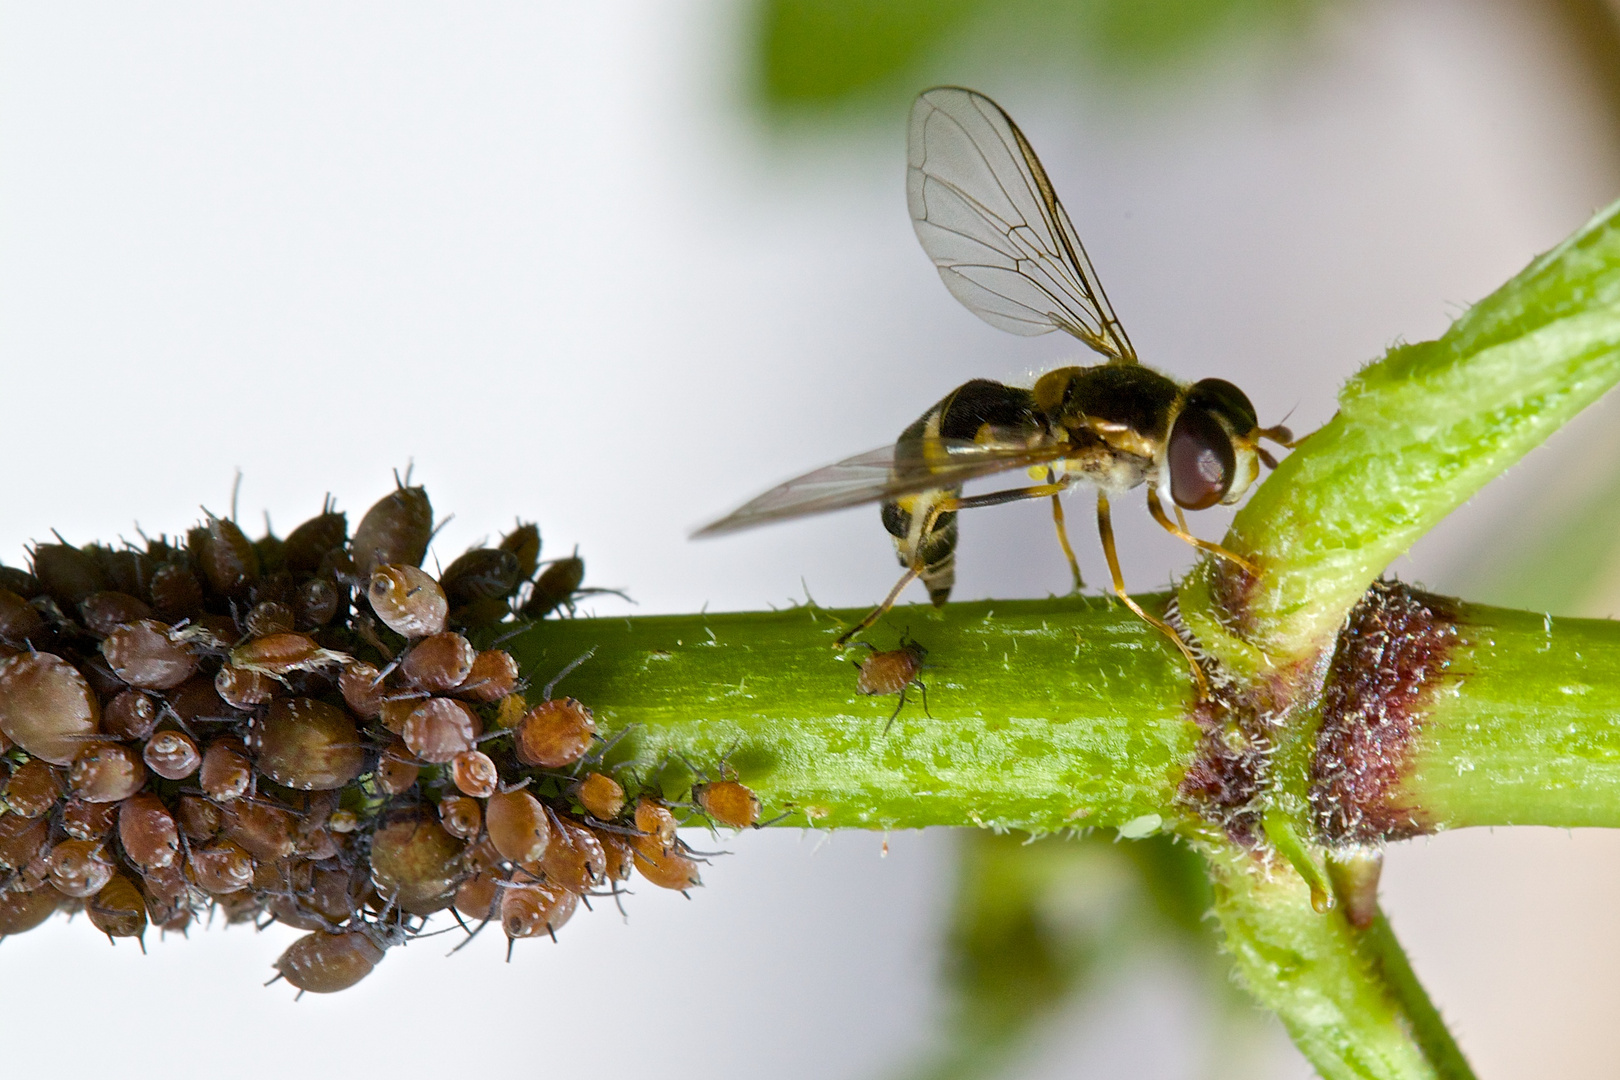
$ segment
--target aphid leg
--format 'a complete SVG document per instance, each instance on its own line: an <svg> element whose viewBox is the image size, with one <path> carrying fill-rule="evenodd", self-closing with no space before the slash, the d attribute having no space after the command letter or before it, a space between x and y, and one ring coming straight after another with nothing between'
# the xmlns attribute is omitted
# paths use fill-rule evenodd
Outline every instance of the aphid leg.
<svg viewBox="0 0 1620 1080"><path fill-rule="evenodd" d="M896 719L906 703L906 687L902 687L899 696L899 700L894 711L888 719L884 727L882 734L886 736L895 719Z"/></svg>
<svg viewBox="0 0 1620 1080"><path fill-rule="evenodd" d="M1259 577L1260 571L1254 564L1217 544L1198 538L1186 530L1184 523L1180 525L1170 520L1165 512L1157 491L1150 486L1147 490L1147 499L1150 512L1156 522L1172 535L1200 550L1226 560L1243 569L1252 576Z"/></svg>
<svg viewBox="0 0 1620 1080"><path fill-rule="evenodd" d="M1081 591L1084 585L1079 565L1068 536L1064 512L1059 494L1051 495L1053 518L1059 542L1071 569L1074 584L1073 592L1077 594ZM1049 469L1047 475L1049 484L1056 481L1053 472Z"/></svg>
<svg viewBox="0 0 1620 1080"><path fill-rule="evenodd" d="M933 719L927 705L927 689L925 684L918 679L914 681L920 690L922 698L922 703L925 715L930 719Z"/></svg>
<svg viewBox="0 0 1620 1080"><path fill-rule="evenodd" d="M1106 493L1099 489L1097 517L1100 537L1113 582L1115 592L1121 601L1142 619L1159 630L1174 643L1183 654L1190 666L1196 681L1200 699L1207 698L1209 694L1208 683L1201 666L1189 647L1175 630L1165 622L1149 614L1134 600L1128 595L1118 561L1111 521L1111 514Z"/></svg>

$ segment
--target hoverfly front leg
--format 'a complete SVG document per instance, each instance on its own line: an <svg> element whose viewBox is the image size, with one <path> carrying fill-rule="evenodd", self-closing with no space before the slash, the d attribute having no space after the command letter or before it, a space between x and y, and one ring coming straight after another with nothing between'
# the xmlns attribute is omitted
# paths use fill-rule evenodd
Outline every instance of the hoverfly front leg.
<svg viewBox="0 0 1620 1080"><path fill-rule="evenodd" d="M1065 517L1060 494L1055 493L1051 496L1053 518L1059 542L1069 564L1074 582L1072 594L1080 594L1084 584L1079 566L1067 533ZM1056 484L1056 479L1052 470L1048 469L1046 473L1049 484Z"/></svg>
<svg viewBox="0 0 1620 1080"><path fill-rule="evenodd" d="M1157 491L1150 486L1147 490L1147 499L1150 512L1156 522L1172 535L1202 551L1226 560L1243 569L1252 576L1259 577L1259 570L1254 564L1219 545L1199 538L1187 531L1184 518L1177 507L1179 524L1170 520L1166 514Z"/></svg>
<svg viewBox="0 0 1620 1080"><path fill-rule="evenodd" d="M1142 619L1159 630L1172 641L1183 654L1190 666L1196 681L1200 699L1208 699L1209 689L1206 677L1198 660L1181 636L1167 623L1149 614L1133 599L1128 595L1118 562L1111 522L1110 508L1106 493L1098 489L1097 518L1100 537L1113 582L1115 593L1123 603Z"/></svg>

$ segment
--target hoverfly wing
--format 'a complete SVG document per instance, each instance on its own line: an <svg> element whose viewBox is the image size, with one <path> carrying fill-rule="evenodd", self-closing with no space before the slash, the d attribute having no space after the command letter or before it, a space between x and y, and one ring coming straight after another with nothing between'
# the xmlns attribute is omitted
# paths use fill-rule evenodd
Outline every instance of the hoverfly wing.
<svg viewBox="0 0 1620 1080"><path fill-rule="evenodd" d="M1011 118L994 101L972 90L941 86L920 94L911 113L908 140L907 202L917 236L952 295L989 324L1020 335L1039 335L1061 328L1099 352L1118 360L1135 361L1135 351L1109 304L1092 265L1035 152Z"/></svg>
<svg viewBox="0 0 1620 1080"><path fill-rule="evenodd" d="M693 539L738 531L781 520L823 513L927 490L955 487L971 479L1060 458L1061 448L1048 444L1031 446L1021 443L980 443L967 440L932 439L880 448L839 462L788 481L754 499L731 514L694 532Z"/></svg>

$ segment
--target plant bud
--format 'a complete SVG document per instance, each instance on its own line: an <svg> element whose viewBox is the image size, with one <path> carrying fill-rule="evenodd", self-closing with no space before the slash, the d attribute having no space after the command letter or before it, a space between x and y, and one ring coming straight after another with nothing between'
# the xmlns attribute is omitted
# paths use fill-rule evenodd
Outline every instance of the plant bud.
<svg viewBox="0 0 1620 1080"><path fill-rule="evenodd" d="M439 633L444 629L448 608L442 589L431 576L413 565L383 565L370 575L367 594L374 611L382 622L397 633L409 638L424 637Z"/></svg>
<svg viewBox="0 0 1620 1080"><path fill-rule="evenodd" d="M57 765L69 765L83 747L85 739L98 731L99 705L82 674L63 659L48 653L23 653L0 662L0 731L32 756Z"/></svg>
<svg viewBox="0 0 1620 1080"><path fill-rule="evenodd" d="M406 679L430 693L447 692L461 685L471 673L477 653L464 636L453 632L443 632L426 637L415 643L402 661L400 670Z"/></svg>
<svg viewBox="0 0 1620 1080"><path fill-rule="evenodd" d="M197 772L201 764L202 756L194 741L188 735L176 730L165 730L155 735L146 745L143 752L143 761L152 772L165 779L175 781L183 780Z"/></svg>
<svg viewBox="0 0 1620 1080"><path fill-rule="evenodd" d="M493 794L488 798L485 809L485 825L490 841L504 859L520 864L538 863L543 856L551 838L551 830L543 805L525 790Z"/></svg>
<svg viewBox="0 0 1620 1080"><path fill-rule="evenodd" d="M4 789L4 804L10 812L26 818L38 818L49 812L64 793L63 780L59 770L38 759L31 759L15 769Z"/></svg>
<svg viewBox="0 0 1620 1080"><path fill-rule="evenodd" d="M93 743L86 746L75 759L69 770L70 789L76 797L91 803L115 803L127 798L139 791L146 781L146 769L139 754L130 747L113 743Z"/></svg>
<svg viewBox="0 0 1620 1080"><path fill-rule="evenodd" d="M464 703L446 698L430 698L417 706L406 721L400 734L407 746L421 760L436 764L448 763L462 752L473 749L481 728L477 715Z"/></svg>
<svg viewBox="0 0 1620 1080"><path fill-rule="evenodd" d="M362 930L348 930L335 933L324 930L316 930L297 940L275 961L274 968L291 984L302 992L319 993L337 992L353 986L370 974L384 956L384 950Z"/></svg>
<svg viewBox="0 0 1620 1080"><path fill-rule="evenodd" d="M610 821L618 816L624 808L626 799L624 788L610 777L601 773L593 772L588 774L573 788L573 793L580 803L590 815L601 821Z"/></svg>
<svg viewBox="0 0 1620 1080"><path fill-rule="evenodd" d="M432 509L424 488L418 487L399 487L372 506L363 517L354 534L352 545L356 570L365 579L381 565L394 564L418 567L425 555L432 533Z"/></svg>
<svg viewBox="0 0 1620 1080"><path fill-rule="evenodd" d="M467 676L456 688L458 694L480 702L493 703L507 697L515 689L519 673L517 662L510 654L501 650L488 650L477 653Z"/></svg>
<svg viewBox="0 0 1620 1080"><path fill-rule="evenodd" d="M436 822L424 817L413 817L392 822L378 829L373 836L371 857L372 881L380 896L393 901L401 910L414 915L426 915L450 906L459 877L459 858L464 846Z"/></svg>
<svg viewBox="0 0 1620 1080"><path fill-rule="evenodd" d="M115 867L100 841L69 839L56 844L47 858L49 879L56 889L68 896L81 898L93 895L101 890L113 876Z"/></svg>
<svg viewBox="0 0 1620 1080"><path fill-rule="evenodd" d="M530 710L517 727L514 742L514 750L520 761L527 765L548 768L561 768L579 760L590 747L595 730L591 711L572 697L546 701Z"/></svg>
<svg viewBox="0 0 1620 1080"><path fill-rule="evenodd" d="M343 787L364 771L365 757L354 722L341 708L310 698L273 700L265 718L254 727L253 744L258 770L280 785L301 790L335 790Z"/></svg>

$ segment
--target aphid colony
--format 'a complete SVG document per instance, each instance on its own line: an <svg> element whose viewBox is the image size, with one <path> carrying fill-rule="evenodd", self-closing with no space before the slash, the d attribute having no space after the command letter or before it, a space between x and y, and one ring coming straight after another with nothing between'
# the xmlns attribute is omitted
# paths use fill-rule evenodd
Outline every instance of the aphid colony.
<svg viewBox="0 0 1620 1080"><path fill-rule="evenodd" d="M308 931L274 965L299 990L335 992L365 977L390 947L420 932L426 916L447 909L474 926L497 920L511 940L554 934L591 895L614 894L633 869L658 886L684 890L699 883L696 861L676 836L673 810L606 767L590 709L546 690L532 703L513 656L497 648L478 649L462 631L493 637L502 620L572 608L584 575L577 555L541 567L539 530L531 523L458 558L436 579L420 567L434 528L425 489L401 485L366 513L350 537L345 516L330 507L283 538L248 539L233 521L210 516L182 540L155 539L142 548L40 544L32 552L32 573L0 566L0 936L28 931L59 911L79 911L109 938L141 937L149 924L177 931L215 907L230 921L274 920ZM694 794L711 819L738 827L755 824L759 804L742 785L727 780Z"/></svg>

